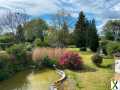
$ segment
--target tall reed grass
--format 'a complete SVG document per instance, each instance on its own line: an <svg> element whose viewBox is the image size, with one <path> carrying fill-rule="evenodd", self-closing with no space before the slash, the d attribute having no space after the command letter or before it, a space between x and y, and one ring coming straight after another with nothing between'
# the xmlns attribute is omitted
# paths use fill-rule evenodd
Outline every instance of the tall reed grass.
<svg viewBox="0 0 120 90"><path fill-rule="evenodd" d="M61 56L62 56L64 52L67 52L67 49L63 48L37 48L33 50L32 54L32 58L34 61L41 60L46 56L47 56L51 59L59 60Z"/></svg>

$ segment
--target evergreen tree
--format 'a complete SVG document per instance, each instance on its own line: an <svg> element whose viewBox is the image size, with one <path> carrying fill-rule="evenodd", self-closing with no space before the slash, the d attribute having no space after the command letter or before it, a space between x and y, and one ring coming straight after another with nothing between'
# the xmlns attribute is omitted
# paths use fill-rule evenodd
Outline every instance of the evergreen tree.
<svg viewBox="0 0 120 90"><path fill-rule="evenodd" d="M81 11L79 15L78 20L75 26L74 35L75 42L76 46L81 48L82 47L86 48L86 21L84 13Z"/></svg>
<svg viewBox="0 0 120 90"><path fill-rule="evenodd" d="M86 46L89 47L90 43L90 35L91 31L90 33L90 27L91 25L89 20L86 20Z"/></svg>
<svg viewBox="0 0 120 90"><path fill-rule="evenodd" d="M80 48L83 48L84 51L88 46L92 51L96 52L98 48L99 44L99 42L97 32L95 21L94 19L90 21L86 19L84 13L82 12L80 12L78 20L75 26L74 34L75 44L75 45Z"/></svg>
<svg viewBox="0 0 120 90"><path fill-rule="evenodd" d="M96 52L99 46L99 41L98 37L97 32L95 21L94 19L93 19L90 24L90 28L89 39L90 37L89 41L89 45L90 49L94 52Z"/></svg>

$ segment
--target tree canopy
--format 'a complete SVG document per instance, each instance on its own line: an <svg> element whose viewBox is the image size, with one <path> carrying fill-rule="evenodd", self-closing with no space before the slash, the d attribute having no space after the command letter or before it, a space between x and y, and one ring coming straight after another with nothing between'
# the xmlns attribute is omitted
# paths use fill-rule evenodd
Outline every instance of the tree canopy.
<svg viewBox="0 0 120 90"><path fill-rule="evenodd" d="M40 19L36 19L32 20L30 22L26 23L26 25L24 27L25 35L25 39L29 41L35 40L34 39L35 37L39 38L43 41L44 40L44 36L42 35L44 35L44 31L47 30L48 26L46 22L44 20Z"/></svg>
<svg viewBox="0 0 120 90"><path fill-rule="evenodd" d="M109 20L104 26L103 30L104 30L105 35L106 39L111 40L120 40L120 20Z"/></svg>
<svg viewBox="0 0 120 90"><path fill-rule="evenodd" d="M99 45L97 31L95 22L94 18L93 20L87 20L87 18L85 18L85 16L83 12L81 11L79 15L78 20L76 23L75 27L74 34L75 45L80 48L83 48L85 51L87 47L91 49L91 50L96 52Z"/></svg>

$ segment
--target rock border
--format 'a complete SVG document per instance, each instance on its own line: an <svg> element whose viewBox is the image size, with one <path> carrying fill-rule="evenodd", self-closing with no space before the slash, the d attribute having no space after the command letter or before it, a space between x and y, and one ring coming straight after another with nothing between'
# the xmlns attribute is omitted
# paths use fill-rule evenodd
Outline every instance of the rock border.
<svg viewBox="0 0 120 90"><path fill-rule="evenodd" d="M65 72L64 71L57 68L56 69L56 65L53 65L56 71L56 73L60 75L61 77L61 78L54 82L52 82L54 83L50 85L50 89L48 90L59 90L57 89L59 85L60 86L66 79L67 78Z"/></svg>

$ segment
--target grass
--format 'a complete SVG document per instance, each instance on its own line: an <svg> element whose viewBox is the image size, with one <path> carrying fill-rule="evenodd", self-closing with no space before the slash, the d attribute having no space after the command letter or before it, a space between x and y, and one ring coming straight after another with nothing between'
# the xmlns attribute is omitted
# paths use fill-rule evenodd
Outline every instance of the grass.
<svg viewBox="0 0 120 90"><path fill-rule="evenodd" d="M91 56L94 54L90 52L80 52L80 54L83 58L84 64L87 66L85 70L76 72L77 71L65 70L67 74L69 79L73 80L73 82L74 82L72 86L76 89L74 90L110 90L110 81L113 75L113 70L109 67L112 63L113 65L113 59L104 59L101 67L96 67L91 61ZM79 49L73 49L71 48L68 50L79 51Z"/></svg>

